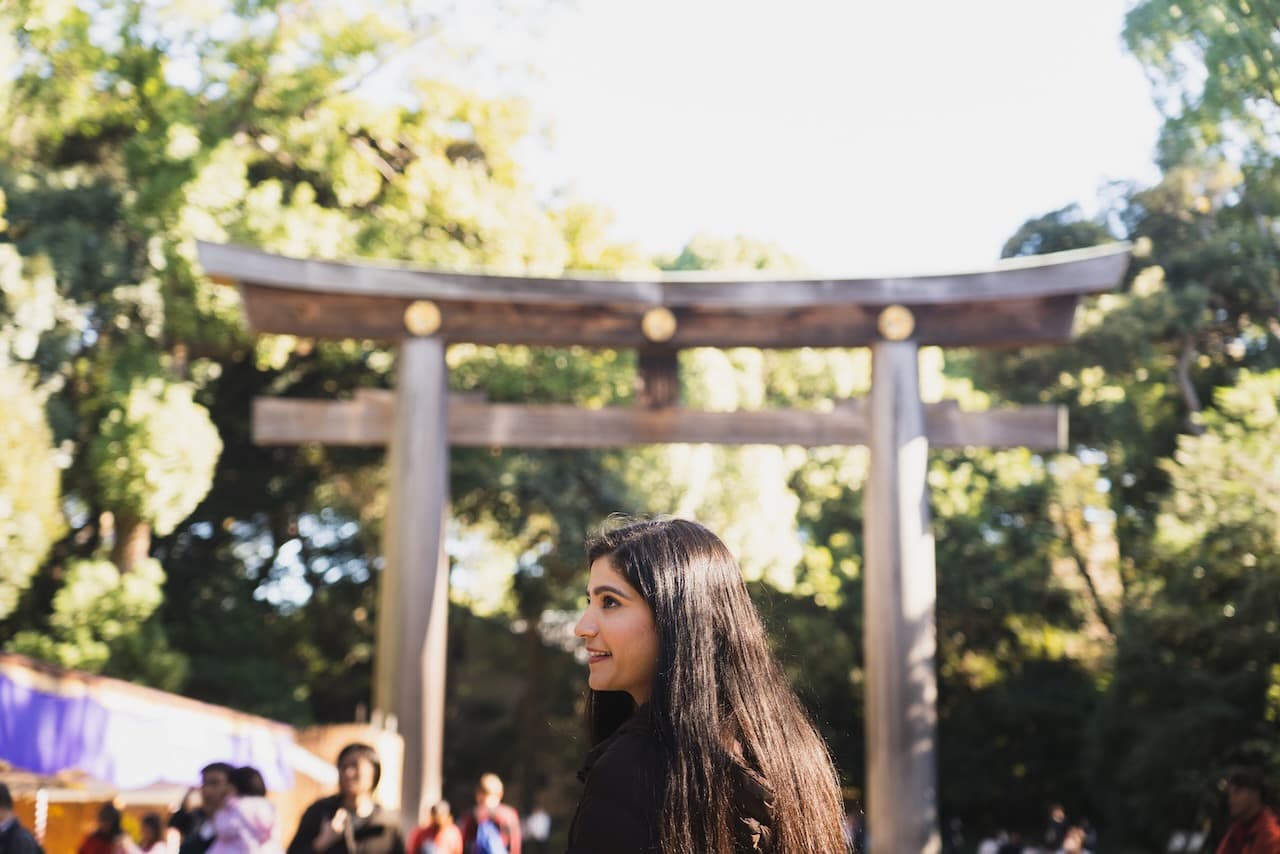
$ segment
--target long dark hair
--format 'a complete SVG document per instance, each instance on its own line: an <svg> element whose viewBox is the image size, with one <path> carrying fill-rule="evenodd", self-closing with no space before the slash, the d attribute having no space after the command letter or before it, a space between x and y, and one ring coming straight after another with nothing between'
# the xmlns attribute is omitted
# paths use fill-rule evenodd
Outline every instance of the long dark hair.
<svg viewBox="0 0 1280 854"><path fill-rule="evenodd" d="M672 518L634 522L596 534L586 544L589 564L605 556L650 605L659 637L659 658L648 706L666 767L660 824L661 851L665 854L732 854L738 819L733 785L743 768L762 777L773 793L770 824L773 851L783 854L844 851L843 810L838 780L830 755L767 644L763 623L747 592L737 562L719 537L697 523ZM587 689L587 720L593 744L607 738L635 709L626 692L597 692Z"/></svg>
<svg viewBox="0 0 1280 854"><path fill-rule="evenodd" d="M229 782L238 795L244 797L265 797L267 793L264 779L259 771L253 766L244 766L233 770L229 776Z"/></svg>

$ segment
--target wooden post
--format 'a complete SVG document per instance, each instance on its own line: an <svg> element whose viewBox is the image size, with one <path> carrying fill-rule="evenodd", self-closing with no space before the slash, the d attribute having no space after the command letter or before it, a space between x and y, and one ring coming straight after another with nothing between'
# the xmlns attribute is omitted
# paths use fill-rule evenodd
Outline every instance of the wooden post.
<svg viewBox="0 0 1280 854"><path fill-rule="evenodd" d="M870 467L865 508L866 561L864 643L867 690L868 828L875 850L903 854L941 851L936 788L935 564L927 498L928 442L918 384L918 346L913 340L875 343L871 395Z"/></svg>
<svg viewBox="0 0 1280 854"><path fill-rule="evenodd" d="M678 353L675 349L664 347L644 347L637 350L637 386L636 391L637 405L642 408L657 409L679 406L680 384L678 361Z"/></svg>
<svg viewBox="0 0 1280 854"><path fill-rule="evenodd" d="M385 715L395 714L404 743L404 763L400 799L403 824L410 827L418 821L423 807L441 799L448 590L448 560L444 548L448 492L447 372L444 341L438 337L408 337L400 344L395 407L389 447L390 498L385 533L375 685L375 707Z"/></svg>

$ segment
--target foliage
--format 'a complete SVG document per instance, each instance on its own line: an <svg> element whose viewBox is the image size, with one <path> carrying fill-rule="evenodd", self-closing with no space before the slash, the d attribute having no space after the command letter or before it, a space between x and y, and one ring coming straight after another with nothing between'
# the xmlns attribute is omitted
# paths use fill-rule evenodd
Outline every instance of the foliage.
<svg viewBox="0 0 1280 854"><path fill-rule="evenodd" d="M30 371L0 359L0 411L7 413L0 421L0 555L0 620L16 608L19 594L27 585L63 528L59 504L59 478L50 431L44 418L43 397L31 385Z"/></svg>
<svg viewBox="0 0 1280 854"><path fill-rule="evenodd" d="M1208 149L1272 149L1278 108L1280 102L1280 73L1277 69L1275 33L1280 27L1280 13L1272 0L1237 0L1221 3L1210 0L1141 0L1127 14L1124 39L1151 76L1158 104L1169 118L1163 131L1162 152L1165 166L1180 165L1189 154Z"/></svg>
<svg viewBox="0 0 1280 854"><path fill-rule="evenodd" d="M1098 731L1097 764L1102 773L1114 773L1135 827L1160 826L1160 816L1174 814L1218 818L1215 781L1232 763L1249 762L1275 768L1278 725L1274 709L1276 664L1280 661L1280 565L1276 560L1276 476L1280 469L1280 420L1276 413L1280 371L1263 374L1241 373L1236 384L1219 389L1203 435L1181 437L1176 455L1164 464L1172 483L1159 515L1148 607L1135 614L1121 644L1114 683ZM1162 787L1143 785L1154 778L1169 781Z"/></svg>
<svg viewBox="0 0 1280 854"><path fill-rule="evenodd" d="M164 603L148 626L171 637L197 665L183 687L195 694L298 720L348 718L367 695L368 638L381 502L376 453L253 448L244 418L254 394L324 395L387 382L393 354L363 342L323 344L267 335L257 342L242 329L235 293L203 278L194 262L193 239L238 240L296 254L399 257L446 267L557 271L569 258L604 264L633 257L602 243L589 206L547 212L521 180L510 153L527 121L522 103L482 99L440 81L414 80L400 103L368 99L358 89L379 64L426 37L434 23L389 5L379 15L331 3L207 4L199 9L115 0L87 7L34 1L6 8L6 53L16 61L4 91L8 130L1 143L8 164L0 179L8 204L2 259L27 291L56 281L59 297L73 308L37 325L38 348L24 331L22 358L33 358L56 389L49 409L70 457L65 489L78 512L13 626L67 644L56 597L66 584L65 560L97 559L101 545L137 531L130 516L152 523L161 540L141 544L169 564ZM357 674L340 698L328 690L335 667ZM527 352L497 356L499 371L518 376ZM316 533L301 535L320 505L335 509ZM302 677L287 699L272 690L292 670ZM289 651L277 661L255 659L251 651L278 646ZM221 439L224 460L208 478L220 442L202 414L206 408ZM30 316L42 305L23 290L20 308ZM481 365L457 376L488 376ZM578 249L566 234L590 236ZM355 523L356 535L331 535Z"/></svg>
<svg viewBox="0 0 1280 854"><path fill-rule="evenodd" d="M155 379L135 384L117 408L113 408L103 419L87 453L104 506L123 517L148 521L161 536L170 533L206 495L222 443L204 408L192 400L192 388Z"/></svg>
<svg viewBox="0 0 1280 854"><path fill-rule="evenodd" d="M1267 393L1249 373L1275 367L1277 283L1274 236L1262 211L1268 196L1232 166L1202 162L1168 169L1159 185L1125 190L1101 219L1090 222L1069 208L1031 222L1006 246L1006 253L1070 248L1108 238L1112 227L1150 248L1135 261L1123 292L1095 298L1084 307L1078 342L1062 350L976 355L968 365L975 383L1017 401L1062 403L1070 406L1077 486L1071 487L1085 512L1051 509L1062 548L1052 550L1074 570L1091 611L1114 644L1108 654L1071 655L1091 676L1095 695L1076 694L1071 753L1062 754L1072 777L1093 782L1079 808L1102 816L1112 839L1146 849L1163 843L1172 829L1169 816L1186 816L1179 828L1221 818L1214 782L1233 757L1240 759L1266 730L1264 709L1276 643L1265 631L1269 615L1252 614L1254 653L1223 634L1224 610L1239 607L1189 579L1223 572L1258 552L1241 534L1269 528L1264 484L1273 482L1263 449L1272 440L1263 415L1243 418L1242 411L1265 413Z"/></svg>
<svg viewBox="0 0 1280 854"><path fill-rule="evenodd" d="M163 638L146 624L163 599L164 572L157 560L145 560L124 574L109 560L93 559L68 562L65 583L54 597L49 634L28 631L18 633L11 641L11 649L69 667L95 672L132 676L171 689L181 684L184 666L181 657L168 649Z"/></svg>

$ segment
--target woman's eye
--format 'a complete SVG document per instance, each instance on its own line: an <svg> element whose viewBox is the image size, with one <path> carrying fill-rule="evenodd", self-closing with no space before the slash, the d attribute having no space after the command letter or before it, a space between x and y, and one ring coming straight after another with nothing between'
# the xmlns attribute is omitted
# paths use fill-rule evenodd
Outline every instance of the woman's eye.
<svg viewBox="0 0 1280 854"><path fill-rule="evenodd" d="M606 609L617 607L619 603L613 596L606 596L602 598L602 607Z"/></svg>

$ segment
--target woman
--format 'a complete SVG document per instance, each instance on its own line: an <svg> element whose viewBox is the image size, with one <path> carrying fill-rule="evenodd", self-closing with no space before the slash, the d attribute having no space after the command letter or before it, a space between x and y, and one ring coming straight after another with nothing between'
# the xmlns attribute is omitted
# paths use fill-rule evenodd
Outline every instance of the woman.
<svg viewBox="0 0 1280 854"><path fill-rule="evenodd" d="M314 801L303 814L286 854L311 854L318 851L327 854L404 854L405 848L398 815L384 809L375 801L373 793L380 779L381 765L377 752L369 745L354 743L346 746L338 753L339 794Z"/></svg>
<svg viewBox="0 0 1280 854"><path fill-rule="evenodd" d="M674 519L635 522L588 540L588 606L574 632L584 640L590 669L586 709L592 748L581 776L586 783L569 835L569 854L622 854L632 852L735 854L743 851L808 854L844 851L842 802L837 776L828 752L767 645L763 624L749 597L735 559L718 537L697 523Z"/></svg>
<svg viewBox="0 0 1280 854"><path fill-rule="evenodd" d="M77 854L117 854L125 849L124 841L129 839L122 827L122 817L120 811L112 804L103 804L98 813L96 828L81 843L77 850Z"/></svg>
<svg viewBox="0 0 1280 854"><path fill-rule="evenodd" d="M276 816L274 807L266 798L267 790L261 774L254 767L244 766L233 770L229 776L234 795L226 800L213 818L215 838L206 854L281 854L282 850L276 834Z"/></svg>

